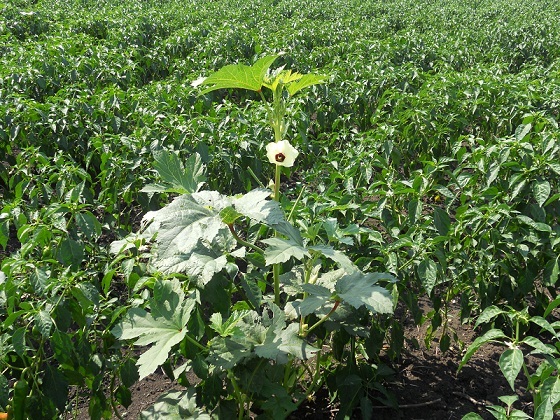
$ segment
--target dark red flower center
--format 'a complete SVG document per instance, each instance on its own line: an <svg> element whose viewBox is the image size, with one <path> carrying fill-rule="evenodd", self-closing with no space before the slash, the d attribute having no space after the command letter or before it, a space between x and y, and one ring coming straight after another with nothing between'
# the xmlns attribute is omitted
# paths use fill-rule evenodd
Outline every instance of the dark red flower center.
<svg viewBox="0 0 560 420"><path fill-rule="evenodd" d="M280 163L284 161L286 157L285 156L283 153L279 153L275 155L275 160Z"/></svg>

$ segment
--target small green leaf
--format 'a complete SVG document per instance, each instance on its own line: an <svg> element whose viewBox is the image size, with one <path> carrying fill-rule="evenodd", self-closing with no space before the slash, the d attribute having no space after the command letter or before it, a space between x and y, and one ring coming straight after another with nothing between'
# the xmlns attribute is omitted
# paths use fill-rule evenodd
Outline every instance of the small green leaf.
<svg viewBox="0 0 560 420"><path fill-rule="evenodd" d="M545 285L549 287L553 287L557 283L560 273L560 268L558 262L558 256L557 258L549 260L546 264L544 268L543 279Z"/></svg>
<svg viewBox="0 0 560 420"><path fill-rule="evenodd" d="M232 199L232 204L236 211L258 223L262 223L274 229L299 245L303 245L303 240L299 231L292 226L286 219L283 211L278 202L270 199L270 190L264 189L255 189L246 194Z"/></svg>
<svg viewBox="0 0 560 420"><path fill-rule="evenodd" d="M541 403L535 410L533 420L549 420L554 418L554 409L550 399L544 398Z"/></svg>
<svg viewBox="0 0 560 420"><path fill-rule="evenodd" d="M547 345L537 338L532 336L528 336L520 342L526 344L536 349L532 353L548 354L553 355L556 353L556 349L551 345Z"/></svg>
<svg viewBox="0 0 560 420"><path fill-rule="evenodd" d="M501 370L513 391L515 391L515 381L523 365L524 361L522 350L515 348L505 350L500 357L499 361L499 365Z"/></svg>
<svg viewBox="0 0 560 420"><path fill-rule="evenodd" d="M44 310L40 310L35 316L34 321L41 334L44 338L48 338L52 329L53 321L49 312Z"/></svg>
<svg viewBox="0 0 560 420"><path fill-rule="evenodd" d="M463 416L461 420L483 420L483 417L476 413L472 413L472 412Z"/></svg>
<svg viewBox="0 0 560 420"><path fill-rule="evenodd" d="M229 336L234 334L239 330L236 326L242 319L250 313L250 311L234 311L226 321L224 324L221 313L214 313L210 318L210 327L223 337Z"/></svg>
<svg viewBox="0 0 560 420"><path fill-rule="evenodd" d="M256 62L251 66L241 64L227 65L203 80L200 85L206 88L201 91L201 94L205 94L215 90L221 89L238 88L254 91L260 91L262 87L268 70L274 61L277 59L278 55L263 57Z"/></svg>
<svg viewBox="0 0 560 420"><path fill-rule="evenodd" d="M458 368L458 372L462 369L478 349L484 344L502 338L506 338L506 336L501 330L493 329L488 331L482 336L476 338L467 349L460 363Z"/></svg>
<svg viewBox="0 0 560 420"><path fill-rule="evenodd" d="M536 222L534 220L527 216L522 215L518 215L517 218L518 219L522 222L534 228L535 230L543 232L551 232L552 230L550 226L544 223Z"/></svg>
<svg viewBox="0 0 560 420"><path fill-rule="evenodd" d="M97 219L92 213L88 211L84 211L75 214L76 223L79 228L84 234L87 238L91 240L95 240L99 238L102 232L102 228L100 223Z"/></svg>
<svg viewBox="0 0 560 420"><path fill-rule="evenodd" d="M174 192L182 194L188 194L198 192L206 180L204 173L205 168L199 155L195 153L189 157L184 165L175 153L163 149L154 151L153 154L155 160L154 167L164 182L164 184L150 184L140 191L147 192Z"/></svg>
<svg viewBox="0 0 560 420"><path fill-rule="evenodd" d="M429 296L437 283L437 264L433 261L429 259L425 259L419 264L417 268L417 272L424 288Z"/></svg>
<svg viewBox="0 0 560 420"><path fill-rule="evenodd" d="M336 250L330 246L322 245L317 245L309 248L309 250L319 252L319 253L335 262L344 270L349 274L358 270L358 269L354 264L343 252Z"/></svg>
<svg viewBox="0 0 560 420"><path fill-rule="evenodd" d="M550 195L551 189L550 183L545 180L540 181L533 181L532 187L533 195L539 206L542 207Z"/></svg>
<svg viewBox="0 0 560 420"><path fill-rule="evenodd" d="M67 266L71 266L76 267L80 265L83 261L84 257L84 249L82 244L72 239L68 238L62 241L57 251L57 258L60 263Z"/></svg>
<svg viewBox="0 0 560 420"><path fill-rule="evenodd" d="M516 395L511 395L507 396L500 396L497 398L509 407L511 407L515 402L519 400L519 397Z"/></svg>
<svg viewBox="0 0 560 420"><path fill-rule="evenodd" d="M515 132L515 136L518 141L522 141L525 137L530 132L532 128L532 124L530 123L526 123L528 124L522 124L517 127Z"/></svg>
<svg viewBox="0 0 560 420"><path fill-rule="evenodd" d="M410 224L415 224L422 214L423 204L424 203L420 200L411 200L408 204L408 215Z"/></svg>
<svg viewBox="0 0 560 420"><path fill-rule="evenodd" d="M61 413L64 412L67 402L69 390L69 386L68 381L64 375L59 370L52 366L47 364L43 382L43 389L45 394L56 406Z"/></svg>
<svg viewBox="0 0 560 420"><path fill-rule="evenodd" d="M434 207L434 222L440 236L446 236L449 232L451 224L450 218L447 212L442 209L438 207Z"/></svg>
<svg viewBox="0 0 560 420"><path fill-rule="evenodd" d="M14 349L18 356L23 357L28 348L26 344L26 327L19 327L12 335L12 345Z"/></svg>
<svg viewBox="0 0 560 420"><path fill-rule="evenodd" d="M235 223L239 218L243 217L243 214L242 214L237 211L231 206L227 207L220 211L220 215L222 222L228 225L231 225Z"/></svg>
<svg viewBox="0 0 560 420"><path fill-rule="evenodd" d="M475 324L474 328L476 328L480 325L491 321L496 317L507 312L501 309L496 306L493 305L488 307L479 315Z"/></svg>
<svg viewBox="0 0 560 420"><path fill-rule="evenodd" d="M128 388L132 387L139 379L138 369L133 360L127 359L121 366L119 371L121 380L124 386Z"/></svg>
<svg viewBox="0 0 560 420"><path fill-rule="evenodd" d="M540 388L541 398L550 400L552 406L554 406L560 402L560 379L557 375L553 377L550 377L546 379Z"/></svg>
<svg viewBox="0 0 560 420"><path fill-rule="evenodd" d="M549 322L544 318L540 316L534 316L529 319L529 321L539 326L543 329L549 332L552 336L556 336L558 334L557 333Z"/></svg>
<svg viewBox="0 0 560 420"><path fill-rule="evenodd" d="M36 266L35 269L31 274L30 278L30 282L34 289L37 294L41 295L44 291L50 282L50 278L46 271Z"/></svg>
<svg viewBox="0 0 560 420"><path fill-rule="evenodd" d="M4 249L6 248L8 241L10 237L9 224L9 220L6 220L0 223L0 246Z"/></svg>
<svg viewBox="0 0 560 420"><path fill-rule="evenodd" d="M260 357L276 361L277 363L284 364L288 362L288 355L292 355L302 360L306 360L314 353L319 351L298 336L299 328L299 324L293 323L288 325L285 329L280 330L270 327L268 328L265 341L261 344L255 346L255 353Z"/></svg>

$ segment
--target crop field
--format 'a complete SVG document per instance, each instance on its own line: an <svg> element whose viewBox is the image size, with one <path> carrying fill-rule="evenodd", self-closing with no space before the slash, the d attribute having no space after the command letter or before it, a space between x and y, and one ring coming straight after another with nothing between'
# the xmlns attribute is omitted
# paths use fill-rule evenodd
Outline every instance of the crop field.
<svg viewBox="0 0 560 420"><path fill-rule="evenodd" d="M496 373L508 387L495 401L445 418L552 419L560 410L560 295L557 287L560 269L560 2L545 0L264 0L256 3L248 0L0 0L0 412L15 420L73 418L84 412L90 419L120 418L134 400L134 387L155 372L164 372L175 386L141 414L141 418L269 419L298 418L318 400L334 419L377 418L379 412L399 413L401 398L390 386L399 359L412 347L456 355L457 376L486 345L495 349ZM424 332L420 340L410 340L403 319ZM457 323L474 332L474 338L466 343L456 331Z"/></svg>

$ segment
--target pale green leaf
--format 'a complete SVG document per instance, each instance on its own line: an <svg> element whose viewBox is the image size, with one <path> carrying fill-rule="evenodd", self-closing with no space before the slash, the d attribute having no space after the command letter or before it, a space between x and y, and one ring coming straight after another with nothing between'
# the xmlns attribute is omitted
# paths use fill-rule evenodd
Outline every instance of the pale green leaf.
<svg viewBox="0 0 560 420"><path fill-rule="evenodd" d="M374 313L383 313L388 314L393 313L393 305L391 295L388 290L375 284L376 280L372 275L359 272L355 272L344 276L337 281L335 289L338 296L342 300L355 308L365 306Z"/></svg>
<svg viewBox="0 0 560 420"><path fill-rule="evenodd" d="M138 361L140 380L152 373L166 361L171 348L182 340L186 333L186 325L196 304L194 299L185 300L180 283L176 278L171 280L158 281L154 288L154 296L149 303L153 313L146 312L143 308L133 308L128 311L124 320L113 329L112 333L120 340L137 338L135 345L141 346L152 345L150 349L143 353Z"/></svg>
<svg viewBox="0 0 560 420"><path fill-rule="evenodd" d="M523 215L518 215L517 218L518 219L522 222L534 228L535 230L545 232L551 232L552 230L550 226L544 223L539 222L535 222L534 220L527 216Z"/></svg>
<svg viewBox="0 0 560 420"><path fill-rule="evenodd" d="M530 123L526 123L528 124L522 124L517 127L515 132L515 136L518 141L522 141L525 137L530 132L532 128L532 124Z"/></svg>
<svg viewBox="0 0 560 420"><path fill-rule="evenodd" d="M154 167L164 182L163 184L151 184L142 189L143 192L176 192L181 194L197 192L206 180L204 173L204 166L200 157L197 153L190 156L187 160L185 165L181 162L178 156L173 152L162 149L154 151L153 154L155 160Z"/></svg>
<svg viewBox="0 0 560 420"><path fill-rule="evenodd" d="M50 334L52 328L53 322L52 318L49 312L44 310L40 310L35 316L34 320L37 327L41 334L45 338L49 338Z"/></svg>
<svg viewBox="0 0 560 420"><path fill-rule="evenodd" d="M272 193L267 189L255 189L244 195L232 199L232 204L236 211L258 223L262 223L274 229L299 245L303 245L303 241L300 232L291 225L286 219L282 209L277 201L271 199L270 194Z"/></svg>
<svg viewBox="0 0 560 420"><path fill-rule="evenodd" d="M209 420L215 418L196 405L196 392L195 388L190 388L184 391L177 391L175 390L169 391L160 396L156 402L150 407L140 413L140 420L181 420L192 419Z"/></svg>
<svg viewBox="0 0 560 420"><path fill-rule="evenodd" d="M255 352L258 356L275 361L281 364L287 363L288 359L288 355L292 355L302 360L306 360L314 353L319 351L298 336L299 328L298 323L288 324L288 327L280 331L276 328L268 328L265 342L259 345L255 346Z"/></svg>
<svg viewBox="0 0 560 420"><path fill-rule="evenodd" d="M556 336L556 332L550 323L544 318L540 316L533 316L535 317L531 317L529 321L539 326L543 329L549 332L552 336Z"/></svg>
<svg viewBox="0 0 560 420"><path fill-rule="evenodd" d="M89 239L95 240L98 239L102 232L101 223L97 219L91 212L87 211L83 211L75 214L75 219L76 223L79 228L85 235Z"/></svg>
<svg viewBox="0 0 560 420"><path fill-rule="evenodd" d="M543 399L549 399L553 407L560 402L560 379L557 375L546 379L542 385L540 389L541 397Z"/></svg>
<svg viewBox="0 0 560 420"><path fill-rule="evenodd" d="M547 354L553 355L556 353L556 349L551 345L547 345L537 338L530 336L526 336L521 342L526 344L536 349L530 353Z"/></svg>
<svg viewBox="0 0 560 420"><path fill-rule="evenodd" d="M544 398L541 403L535 410L533 420L550 420L554 418L554 411L553 406L549 398Z"/></svg>
<svg viewBox="0 0 560 420"><path fill-rule="evenodd" d="M308 248L309 250L317 252L337 263L339 267L346 271L349 274L358 270L358 269L354 264L343 252L336 250L329 246L323 245L319 245Z"/></svg>
<svg viewBox="0 0 560 420"><path fill-rule="evenodd" d="M261 241L269 245L265 251L265 257L267 265L282 263L287 261L293 257L298 260L301 260L306 257L310 257L309 253L306 248L290 240L286 240L281 238L268 238Z"/></svg>

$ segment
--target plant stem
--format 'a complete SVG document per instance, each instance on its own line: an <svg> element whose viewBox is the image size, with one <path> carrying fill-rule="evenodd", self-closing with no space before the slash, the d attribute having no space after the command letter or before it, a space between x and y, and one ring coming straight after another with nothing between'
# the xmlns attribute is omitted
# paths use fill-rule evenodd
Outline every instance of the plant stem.
<svg viewBox="0 0 560 420"><path fill-rule="evenodd" d="M306 331L302 333L304 338L305 337L312 331L323 323L332 315L339 305L341 301L335 301L335 303L332 309L322 318Z"/></svg>
<svg viewBox="0 0 560 420"><path fill-rule="evenodd" d="M115 385L115 379L116 375L113 375L111 379L110 388L110 394L111 392L110 399L111 406L114 414L119 420L123 420L123 418L118 410L117 405L117 404L114 397Z"/></svg>
<svg viewBox="0 0 560 420"><path fill-rule="evenodd" d="M195 340L187 334L185 336L188 341L193 344L197 347L202 350L206 350L206 347L201 344Z"/></svg>
<svg viewBox="0 0 560 420"><path fill-rule="evenodd" d="M258 252L263 253L265 252L259 247L251 243L246 241L239 237L234 228L233 224L229 224L227 225L235 240L240 244L244 246L252 249Z"/></svg>
<svg viewBox="0 0 560 420"><path fill-rule="evenodd" d="M273 276L274 288L275 304L280 307L280 288L279 284L280 284L279 280L280 274L280 264L273 264ZM276 165L275 172L274 195L274 200L278 202L280 197L280 187L281 169L281 165ZM276 236L278 236L278 232L276 232Z"/></svg>
<svg viewBox="0 0 560 420"><path fill-rule="evenodd" d="M228 370L227 375L231 382L232 386L233 386L237 401L239 405L238 420L242 420L244 416L245 406L245 399L243 393L240 388L236 381L234 373L230 370Z"/></svg>

